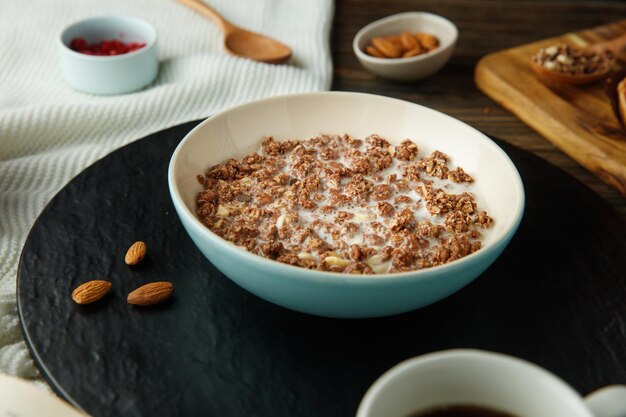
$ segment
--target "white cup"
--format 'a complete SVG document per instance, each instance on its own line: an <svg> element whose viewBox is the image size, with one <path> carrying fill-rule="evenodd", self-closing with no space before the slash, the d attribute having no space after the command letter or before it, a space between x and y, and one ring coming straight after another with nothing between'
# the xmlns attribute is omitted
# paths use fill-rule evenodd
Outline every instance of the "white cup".
<svg viewBox="0 0 626 417"><path fill-rule="evenodd" d="M441 405L476 405L509 413L517 417L626 417L626 386L616 385L603 388L591 394L584 399L566 383L555 375L540 367L524 360L502 354L477 350L457 349L426 354L400 363L381 376L369 389L362 400L356 417L408 417Z"/></svg>

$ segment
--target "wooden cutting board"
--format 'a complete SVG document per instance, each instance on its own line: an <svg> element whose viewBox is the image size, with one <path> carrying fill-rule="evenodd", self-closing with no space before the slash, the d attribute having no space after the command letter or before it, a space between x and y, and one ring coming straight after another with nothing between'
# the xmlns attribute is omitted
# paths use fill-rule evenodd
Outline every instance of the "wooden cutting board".
<svg viewBox="0 0 626 417"><path fill-rule="evenodd" d="M626 131L622 129L613 112L610 101L605 94L605 82L601 81L590 85L549 87L540 82L534 75L529 64L530 59L540 48L563 42L578 47L616 37L626 32L626 19L618 22L527 44L490 54L480 59L475 72L475 81L481 90L571 157L596 175L603 181L617 189L622 195L626 196Z"/></svg>

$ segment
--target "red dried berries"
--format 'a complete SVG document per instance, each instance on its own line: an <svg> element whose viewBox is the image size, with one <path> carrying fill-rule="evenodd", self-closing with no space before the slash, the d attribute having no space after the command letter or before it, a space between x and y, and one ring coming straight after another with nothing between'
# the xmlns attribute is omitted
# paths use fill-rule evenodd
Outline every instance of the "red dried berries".
<svg viewBox="0 0 626 417"><path fill-rule="evenodd" d="M142 48L147 44L143 43L134 42L124 43L123 41L116 39L104 40L97 43L90 44L83 38L75 38L70 41L70 49L83 54L99 56L108 56L125 54Z"/></svg>

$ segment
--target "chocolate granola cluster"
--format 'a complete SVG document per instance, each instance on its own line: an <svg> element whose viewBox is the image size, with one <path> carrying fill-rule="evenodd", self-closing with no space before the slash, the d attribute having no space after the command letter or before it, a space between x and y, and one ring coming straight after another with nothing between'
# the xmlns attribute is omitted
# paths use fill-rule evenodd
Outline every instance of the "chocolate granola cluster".
<svg viewBox="0 0 626 417"><path fill-rule="evenodd" d="M204 189L197 197L197 213L202 222L216 234L250 252L281 262L306 268L337 272L365 274L409 271L444 264L463 257L480 249L483 230L493 223L487 212L478 209L473 195L468 191L474 179L460 167L450 168L447 154L437 151L418 159L419 147L408 138L396 147L378 135L371 135L362 140L346 135L322 135L305 140L276 141L271 136L262 139L260 152L250 154L240 160L230 159L211 168L198 178Z"/></svg>

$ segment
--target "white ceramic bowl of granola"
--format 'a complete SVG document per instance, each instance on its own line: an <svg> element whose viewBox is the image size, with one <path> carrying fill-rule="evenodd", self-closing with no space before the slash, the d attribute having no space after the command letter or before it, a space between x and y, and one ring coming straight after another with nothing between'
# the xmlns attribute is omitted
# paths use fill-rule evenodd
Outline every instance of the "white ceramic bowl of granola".
<svg viewBox="0 0 626 417"><path fill-rule="evenodd" d="M452 55L455 48L458 36L458 30L452 22L441 16L425 12L405 12L380 19L369 24L360 30L356 35L353 41L353 50L360 63L368 70L382 77L402 81L415 81L431 76L442 68L448 61ZM427 53L411 57L390 59L371 56L364 52L366 46L370 44L373 38L399 34L404 31L429 33L439 39L439 47Z"/></svg>
<svg viewBox="0 0 626 417"><path fill-rule="evenodd" d="M395 99L368 94L341 92L328 92L283 96L252 102L217 114L198 125L179 144L171 159L168 176L171 197L182 224L197 247L226 276L243 288L270 302L298 311L327 317L356 318L384 316L406 312L431 304L459 290L477 277L494 262L512 238L521 220L524 207L523 184L515 167L504 151L482 133L455 119L426 107ZM258 149L261 137L271 135L277 140L309 138L324 133L346 133L363 138L375 132L396 145L406 138L414 140L423 152L439 150L448 154L457 166L461 166L473 176L477 201L495 220L484 240L481 249L461 259L439 266L415 271L372 275L354 275L306 269L281 263L246 251L223 239L203 225L196 214L197 194L204 189L196 178L209 168L230 158L241 158Z"/></svg>

